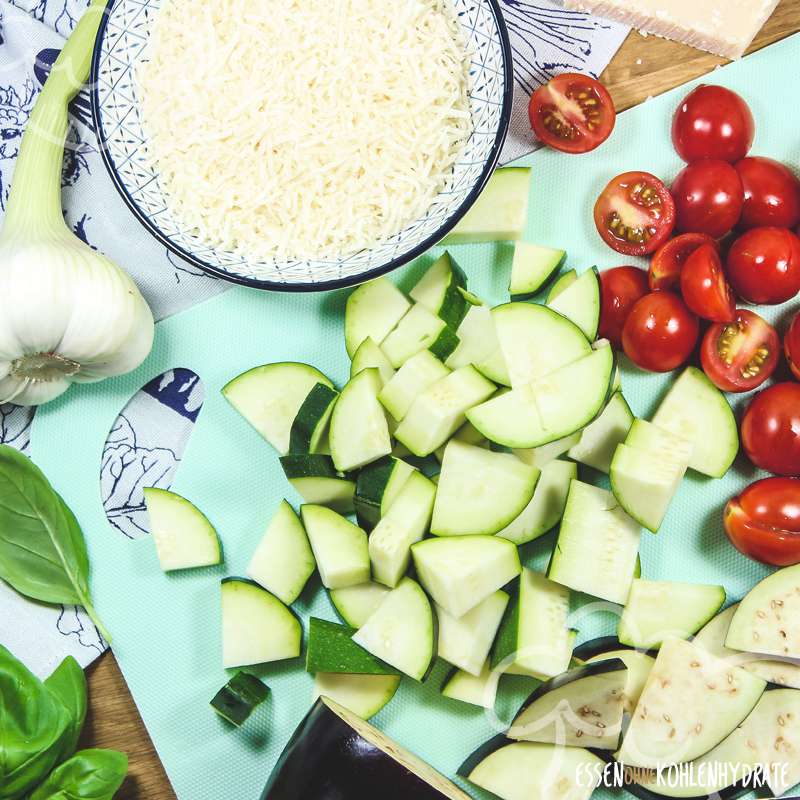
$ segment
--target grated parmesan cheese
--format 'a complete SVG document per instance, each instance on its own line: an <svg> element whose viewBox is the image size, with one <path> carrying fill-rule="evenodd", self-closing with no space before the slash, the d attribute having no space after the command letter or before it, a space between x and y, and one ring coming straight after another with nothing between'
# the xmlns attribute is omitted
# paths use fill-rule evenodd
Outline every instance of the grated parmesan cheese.
<svg viewBox="0 0 800 800"><path fill-rule="evenodd" d="M423 214L451 176L453 165L471 131L467 85L468 59L455 15L446 0L164 0L148 43L148 57L137 75L143 123L149 137L148 151L174 216L208 244L256 259L309 259L346 255L383 241Z"/></svg>

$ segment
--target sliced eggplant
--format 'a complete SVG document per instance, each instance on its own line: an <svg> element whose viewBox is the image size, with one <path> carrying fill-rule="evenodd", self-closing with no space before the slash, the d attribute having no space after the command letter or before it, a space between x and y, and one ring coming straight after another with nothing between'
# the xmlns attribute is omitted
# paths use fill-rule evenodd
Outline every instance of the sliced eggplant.
<svg viewBox="0 0 800 800"><path fill-rule="evenodd" d="M300 724L286 746L270 776L260 800L349 800L378 798L387 800L470 800L468 795L430 766L368 723L326 696L321 696Z"/></svg>
<svg viewBox="0 0 800 800"><path fill-rule="evenodd" d="M681 639L671 638L663 643L633 714L618 756L626 765L652 769L695 759L711 750L732 733L751 711L764 691L766 683L757 677L707 653L702 647Z"/></svg>
<svg viewBox="0 0 800 800"><path fill-rule="evenodd" d="M624 662L618 658L574 668L544 683L533 692L518 713L506 734L510 739L551 744L614 750L618 747L621 730L627 672Z"/></svg>
<svg viewBox="0 0 800 800"><path fill-rule="evenodd" d="M502 800L588 800L601 777L602 762L600 758L584 748L565 748L551 744L528 742L511 742L501 734L488 741L474 752L459 769L458 773L477 786L489 791Z"/></svg>

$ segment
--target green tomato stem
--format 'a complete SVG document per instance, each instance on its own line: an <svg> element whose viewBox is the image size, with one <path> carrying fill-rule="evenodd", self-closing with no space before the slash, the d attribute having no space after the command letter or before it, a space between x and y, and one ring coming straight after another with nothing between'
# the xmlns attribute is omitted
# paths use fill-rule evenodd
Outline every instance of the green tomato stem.
<svg viewBox="0 0 800 800"><path fill-rule="evenodd" d="M106 5L106 0L92 0L58 57L30 115L22 140L12 179L3 232L9 235L41 238L63 233L66 227L63 217L61 198L61 182L64 147L68 126L68 105L88 79L94 43Z"/></svg>

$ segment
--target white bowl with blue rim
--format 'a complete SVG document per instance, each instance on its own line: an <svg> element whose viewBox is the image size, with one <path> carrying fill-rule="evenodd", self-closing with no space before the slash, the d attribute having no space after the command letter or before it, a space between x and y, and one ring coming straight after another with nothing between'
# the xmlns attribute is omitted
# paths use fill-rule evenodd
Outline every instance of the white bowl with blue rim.
<svg viewBox="0 0 800 800"><path fill-rule="evenodd" d="M448 182L424 214L389 239L373 247L345 257L320 260L245 260L241 255L208 245L182 226L168 208L157 172L147 158L147 138L141 123L134 76L140 62L147 59L147 43L162 0L110 0L96 43L92 68L92 107L103 157L115 185L127 205L147 230L172 252L206 272L229 281L263 289L293 291L324 290L356 284L378 276L407 263L441 240L472 205L495 167L509 124L513 86L511 48L498 0L453 0L471 59L469 98L473 130Z"/></svg>

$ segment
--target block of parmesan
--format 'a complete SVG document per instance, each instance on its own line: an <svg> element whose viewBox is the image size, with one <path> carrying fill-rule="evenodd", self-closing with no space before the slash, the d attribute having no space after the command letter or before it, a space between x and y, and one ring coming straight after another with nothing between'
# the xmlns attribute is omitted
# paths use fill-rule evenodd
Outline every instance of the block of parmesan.
<svg viewBox="0 0 800 800"><path fill-rule="evenodd" d="M684 43L690 46L732 59L740 57L778 4L778 0L564 0L567 8L584 11L629 25L646 34L652 34Z"/></svg>

